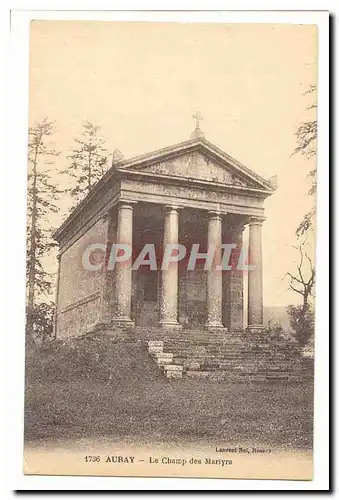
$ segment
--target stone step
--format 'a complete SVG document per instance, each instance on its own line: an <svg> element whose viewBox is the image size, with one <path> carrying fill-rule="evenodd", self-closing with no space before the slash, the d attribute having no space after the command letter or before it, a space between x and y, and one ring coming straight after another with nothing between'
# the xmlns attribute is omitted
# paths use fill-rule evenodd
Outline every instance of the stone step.
<svg viewBox="0 0 339 500"><path fill-rule="evenodd" d="M241 382L268 382L266 383L275 382L287 382L300 381L305 379L294 375L289 373L282 373L278 375L273 375L267 374L265 375L254 372L241 372L235 373L219 372L215 372L207 370L203 371L196 371L190 370L186 372L185 377L195 379L209 379L218 381Z"/></svg>
<svg viewBox="0 0 339 500"><path fill-rule="evenodd" d="M163 347L161 346L149 346L148 349L148 351L150 354L156 356L154 355L162 354L163 352Z"/></svg>
<svg viewBox="0 0 339 500"><path fill-rule="evenodd" d="M174 341L170 341L164 340L164 345L179 346L185 347L197 345L202 346L218 347L227 346L231 348L244 347L248 346L253 347L264 348L262 347L270 348L269 344L264 344L260 345L256 344L252 344L244 342L238 342L220 341L212 341L208 340L204 341L194 340L186 341L188 340L180 341L176 340Z"/></svg>
<svg viewBox="0 0 339 500"><path fill-rule="evenodd" d="M164 338L147 342L148 351L168 379L179 379L183 377L241 382L252 382L265 381L271 383L277 383L281 381L298 381L313 377L309 370L303 369L300 357L293 345L287 343L271 344L261 339L249 340L247 336L240 337L240 334L232 343L228 340L207 336L205 332L196 338Z"/></svg>
<svg viewBox="0 0 339 500"><path fill-rule="evenodd" d="M265 361L269 359L264 355L260 355L242 354L234 353L230 354L216 353L215 355L211 354L197 353L178 351L172 350L174 356L179 358L194 359L218 359L227 361L228 360L232 361L233 360L248 360Z"/></svg>
<svg viewBox="0 0 339 500"><path fill-rule="evenodd" d="M162 347L164 346L164 342L162 341L149 341L147 343L149 348L150 347Z"/></svg>
<svg viewBox="0 0 339 500"><path fill-rule="evenodd" d="M280 361L268 359L267 357L263 356L234 355L222 354L210 355L212 354L199 354L201 353L192 354L173 352L174 357L179 359L204 360L208 361L209 360L215 360L229 362L240 362L238 361L250 362L252 361L258 363L264 362L273 364L278 363L285 363L290 360L280 360Z"/></svg>
<svg viewBox="0 0 339 500"><path fill-rule="evenodd" d="M227 347L231 349L241 348L248 349L266 349L271 351L275 350L283 352L286 351L290 352L291 350L286 348L282 348L278 349L274 348L268 343L254 343L239 341L240 342L218 341L214 341L208 340L204 341L196 340L164 340L164 345L174 347L186 347L197 346L215 348Z"/></svg>
<svg viewBox="0 0 339 500"><path fill-rule="evenodd" d="M270 353L263 351L253 351L245 350L241 351L235 350L234 351L227 349L222 349L214 351L214 350L194 348L196 349L184 349L180 348L180 349L164 347L164 352L174 352L179 355L195 355L218 356L228 356L259 357L261 356L267 358L277 359L277 357ZM280 358L283 359L283 357Z"/></svg>
<svg viewBox="0 0 339 500"><path fill-rule="evenodd" d="M299 367L296 367L292 364L275 365L273 368L271 365L259 365L253 361L254 362L246 362L248 363L240 362L226 363L222 361L216 360L212 360L208 362L201 360L180 360L174 357L172 362L183 364L184 367L190 364L195 364L199 366L202 370L206 367L215 369L226 370L254 370L260 373L273 372L289 371L294 372L300 372Z"/></svg>
<svg viewBox="0 0 339 500"><path fill-rule="evenodd" d="M160 354L156 354L152 357L154 357L157 363L161 362L165 360L170 360L172 363L173 358L173 354L171 353L158 353Z"/></svg>
<svg viewBox="0 0 339 500"><path fill-rule="evenodd" d="M232 358L253 358L258 359L263 358L269 360L277 361L292 360L298 362L301 358L298 356L293 356L286 354L280 354L280 355L269 352L263 350L259 351L243 350L236 350L222 349L216 350L193 348L174 348L164 347L164 352L172 352L179 356L216 356Z"/></svg>
<svg viewBox="0 0 339 500"><path fill-rule="evenodd" d="M271 352L290 353L290 351L280 350L281 351L274 350L268 345L254 345L242 343L237 344L225 343L213 343L191 342L184 342L171 343L164 341L164 347L170 349L192 349L196 348L214 350L219 350L242 351L256 351L260 352L262 351Z"/></svg>
<svg viewBox="0 0 339 500"><path fill-rule="evenodd" d="M173 359L173 355L169 356L159 356L155 358L158 365L158 366L162 366L171 364Z"/></svg>
<svg viewBox="0 0 339 500"><path fill-rule="evenodd" d="M154 355L157 357L170 358L172 359L173 357L173 353L167 352L163 352L159 354Z"/></svg>
<svg viewBox="0 0 339 500"><path fill-rule="evenodd" d="M223 367L217 367L210 365L200 365L199 371L209 371L220 372L235 373L254 374L271 376L272 377L276 376L278 377L286 374L296 373L292 371L284 368L278 371L272 372L269 370L261 371L263 370L257 370L255 366L249 367L240 366L236 367L229 368Z"/></svg>
<svg viewBox="0 0 339 500"><path fill-rule="evenodd" d="M163 352L172 352L176 355L181 357L190 356L198 356L212 358L212 357L231 358L240 358L247 359L245 358L257 359L257 360L261 358L266 360L279 361L289 360L295 362L299 362L300 358L286 355L282 356L275 355L271 353L263 351L252 351L246 350L240 351L222 350L222 349L215 351L200 349L181 349L169 348L165 347Z"/></svg>
<svg viewBox="0 0 339 500"><path fill-rule="evenodd" d="M173 349L172 351L167 350L164 352L172 352L175 356L185 358L190 358L213 359L223 359L227 360L240 359L255 359L258 361L263 360L267 360L272 359L275 363L275 358L269 358L263 354L256 355L250 354L244 353L246 354L238 353L221 353L223 352L213 353L190 352L182 351L177 351ZM282 362L285 360L276 360Z"/></svg>
<svg viewBox="0 0 339 500"><path fill-rule="evenodd" d="M183 367L180 365L172 364L168 364L163 366L164 371L167 378L172 379L181 379L183 374Z"/></svg>
<svg viewBox="0 0 339 500"><path fill-rule="evenodd" d="M173 357L173 362L178 364L182 364L183 366L187 366L190 364L195 364L204 367L202 366L214 367L218 369L225 370L231 370L236 369L239 367L247 368L252 367L257 370L258 366L255 362L249 363L226 363L222 361L213 361L207 362L203 360L194 359L194 360L191 359L187 360L183 360ZM291 367L286 367L289 369Z"/></svg>
<svg viewBox="0 0 339 500"><path fill-rule="evenodd" d="M206 340L177 340L179 339L172 340L168 340L164 339L164 345L177 346L191 346L195 345L217 347L228 346L233 349L238 347L263 349L262 348L280 351L286 350L291 351L291 349L281 347L280 349L273 348L273 346L268 343L255 343L251 342L239 341L220 340L216 341Z"/></svg>
<svg viewBox="0 0 339 500"><path fill-rule="evenodd" d="M188 360L184 360L182 364L184 370L200 370L201 365L200 362Z"/></svg>

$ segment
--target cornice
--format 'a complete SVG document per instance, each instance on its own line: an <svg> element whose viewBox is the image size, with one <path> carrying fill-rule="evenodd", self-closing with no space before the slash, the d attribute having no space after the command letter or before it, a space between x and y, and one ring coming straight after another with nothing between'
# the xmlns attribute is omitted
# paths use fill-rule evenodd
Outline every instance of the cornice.
<svg viewBox="0 0 339 500"><path fill-rule="evenodd" d="M155 182L160 181L164 184L179 184L187 186L199 186L207 189L214 190L232 192L247 193L258 196L262 198L266 198L274 193L270 190L266 189L260 189L248 186L241 186L234 184L227 184L225 183L187 177L140 171L131 169L127 170L119 169L117 173L118 173L121 180L130 178L141 179L146 179L151 182Z"/></svg>

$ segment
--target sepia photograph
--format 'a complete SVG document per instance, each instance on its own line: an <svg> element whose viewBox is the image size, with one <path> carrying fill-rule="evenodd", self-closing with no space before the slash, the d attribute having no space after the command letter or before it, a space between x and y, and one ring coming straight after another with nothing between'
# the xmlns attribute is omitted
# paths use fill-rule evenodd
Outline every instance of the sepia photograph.
<svg viewBox="0 0 339 500"><path fill-rule="evenodd" d="M25 377L23 474L29 475L313 480L314 388L316 278L318 114L318 25L305 23L120 21L116 20L31 20L29 44L29 119L27 141Z"/></svg>

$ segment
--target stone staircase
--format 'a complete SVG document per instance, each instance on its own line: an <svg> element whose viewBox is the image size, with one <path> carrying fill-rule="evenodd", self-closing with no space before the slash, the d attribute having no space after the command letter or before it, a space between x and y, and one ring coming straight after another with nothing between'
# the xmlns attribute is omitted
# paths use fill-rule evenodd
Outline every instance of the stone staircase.
<svg viewBox="0 0 339 500"><path fill-rule="evenodd" d="M166 336L161 340L147 340L147 347L149 353L168 379L191 378L238 382L291 381L301 381L313 376L310 369L305 366L298 350L292 342L272 342L265 339L262 334L255 335L243 332L227 332L227 334L212 334L205 331L184 331L175 337Z"/></svg>

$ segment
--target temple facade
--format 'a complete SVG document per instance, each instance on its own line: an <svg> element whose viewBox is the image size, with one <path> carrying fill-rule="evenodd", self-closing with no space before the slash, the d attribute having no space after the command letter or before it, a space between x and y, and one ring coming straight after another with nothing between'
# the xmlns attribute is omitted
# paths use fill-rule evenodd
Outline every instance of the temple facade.
<svg viewBox="0 0 339 500"><path fill-rule="evenodd" d="M80 335L100 329L119 327L151 326L173 331L194 328L228 332L245 328L259 330L263 327L262 242L262 226L264 219L264 200L276 191L274 183L261 177L206 140L198 126L189 140L176 145L118 163L110 169L55 233L60 248L55 320L55 334L58 338ZM246 252L243 244L243 231L249 225L249 237ZM244 319L244 290L247 286L247 317ZM169 259L168 265L163 265L166 254ZM121 248L131 249L130 255ZM112 266L112 254L116 261ZM135 266L137 258L141 265Z"/></svg>

